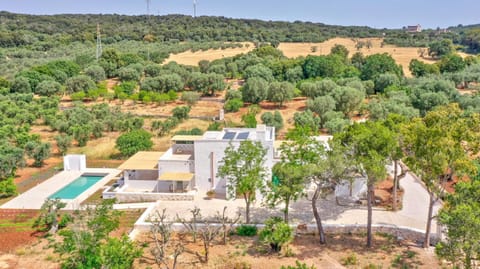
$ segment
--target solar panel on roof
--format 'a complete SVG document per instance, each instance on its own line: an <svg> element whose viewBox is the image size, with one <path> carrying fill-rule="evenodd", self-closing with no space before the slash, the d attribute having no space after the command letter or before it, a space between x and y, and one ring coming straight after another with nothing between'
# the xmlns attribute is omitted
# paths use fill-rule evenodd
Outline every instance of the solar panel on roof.
<svg viewBox="0 0 480 269"><path fill-rule="evenodd" d="M236 134L235 132L226 132L223 137L223 139L230 140L234 138Z"/></svg>
<svg viewBox="0 0 480 269"><path fill-rule="evenodd" d="M249 136L249 132L241 132L243 133L239 133L236 138L237 139L244 140L248 138Z"/></svg>

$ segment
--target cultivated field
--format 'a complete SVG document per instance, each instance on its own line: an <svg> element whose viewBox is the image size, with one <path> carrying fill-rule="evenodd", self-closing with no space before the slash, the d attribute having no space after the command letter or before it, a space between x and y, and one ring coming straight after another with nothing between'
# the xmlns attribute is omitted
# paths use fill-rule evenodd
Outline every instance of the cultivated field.
<svg viewBox="0 0 480 269"><path fill-rule="evenodd" d="M375 248L369 249L365 248L365 236L357 234L351 235L327 235L327 245L319 245L317 237L310 235L297 235L294 240L288 247L288 251L283 251L279 254L270 252L269 247L259 242L257 237L248 237L232 236L227 244L223 245L218 238L210 249L210 260L206 263L202 262L203 247L201 242L193 243L189 235L182 234L175 237L173 241L181 241L186 250L179 258L178 268L214 268L218 269L243 268L269 268L276 269L284 265L294 265L297 260L310 266L313 265L317 268L423 268L436 268L439 264L432 251L422 249L407 241L397 241L394 237L384 234L375 234ZM134 264L134 268L151 268L154 264L150 251L145 250L143 257ZM148 234L143 234L139 242L152 242Z"/></svg>
<svg viewBox="0 0 480 269"><path fill-rule="evenodd" d="M212 61L218 59L226 57L231 57L243 53L247 53L255 48L252 42L243 42L244 47L238 48L215 49L211 49L204 51L200 51L192 52L191 50L184 52L176 54L170 54L169 58L168 58L163 62L166 63L174 61L180 64L189 65L194 65L192 66L198 65L198 61L205 60Z"/></svg>

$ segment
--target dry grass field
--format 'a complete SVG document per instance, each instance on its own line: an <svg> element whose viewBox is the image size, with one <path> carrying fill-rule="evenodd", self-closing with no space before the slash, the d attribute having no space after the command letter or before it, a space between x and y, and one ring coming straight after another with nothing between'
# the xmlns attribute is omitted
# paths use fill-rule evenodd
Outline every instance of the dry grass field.
<svg viewBox="0 0 480 269"><path fill-rule="evenodd" d="M172 111L175 107L187 105L183 102L178 100L174 102L167 103L163 105L151 104L146 104L139 102L134 102L127 99L121 107L122 112L130 113L141 116L160 117L167 117L172 115ZM189 115L196 117L213 117L218 116L219 110L223 107L223 103L214 101L207 101L199 100L191 109ZM110 105L113 106L120 105L115 102L111 102Z"/></svg>
<svg viewBox="0 0 480 269"><path fill-rule="evenodd" d="M407 67L412 59L418 59L428 63L434 63L434 60L420 57L418 50L420 48L412 47L398 47L389 45L381 46L383 38L373 38L357 39L358 41L371 42L372 47L368 49L365 47L358 50L354 47L356 43L354 39L344 38L334 38L321 43L280 43L278 48L283 52L286 57L293 58L301 56L314 55L326 55L330 53L330 49L336 44L344 45L349 50L351 55L359 50L365 55L369 55L379 53L389 53L395 59L398 64L402 65L406 77L411 75ZM174 61L180 64L191 65L197 65L200 60L208 60L210 61L226 57L231 57L242 53L246 53L250 51L254 48L253 44L246 41L243 48L230 48L223 50L218 49L216 50L211 49L206 51L199 51L195 52L189 51L177 54L171 54L165 63ZM312 47L316 47L316 51L312 53ZM248 47L245 44L250 44Z"/></svg>
<svg viewBox="0 0 480 269"><path fill-rule="evenodd" d="M228 48L223 50L219 49L212 49L204 51L200 51L192 52L191 50L184 52L176 54L170 54L169 58L168 58L163 62L166 63L174 61L180 64L197 66L199 61L204 60L212 61L218 59L226 57L231 57L243 53L247 53L255 48L252 42L243 42L244 47L240 48Z"/></svg>
<svg viewBox="0 0 480 269"><path fill-rule="evenodd" d="M411 76L408 67L409 64L412 59L416 59L421 60L427 63L432 63L436 62L427 58L421 58L418 51L419 48L413 47L399 47L388 45L381 46L383 39L379 38L373 38L359 39L357 40L367 42L368 40L372 43L372 47L368 50L365 46L358 51L355 47L356 43L354 39L344 38L334 38L321 43L280 43L279 48L284 54L284 55L290 58L294 58L299 56L316 55L326 55L330 53L330 49L336 44L345 46L350 52L350 56L357 51L362 52L365 56L378 53L388 53L395 59L398 64L402 65L404 72L406 76ZM312 47L317 47L316 52L312 52Z"/></svg>

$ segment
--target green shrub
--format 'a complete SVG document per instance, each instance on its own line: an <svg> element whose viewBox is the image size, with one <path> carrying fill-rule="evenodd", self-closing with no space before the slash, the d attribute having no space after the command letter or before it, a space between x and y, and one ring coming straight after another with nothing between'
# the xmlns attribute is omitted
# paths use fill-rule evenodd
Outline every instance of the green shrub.
<svg viewBox="0 0 480 269"><path fill-rule="evenodd" d="M115 86L114 88L115 96L118 98L123 93L127 95L128 96L133 94L137 85L138 84L134 81L125 81L120 84Z"/></svg>
<svg viewBox="0 0 480 269"><path fill-rule="evenodd" d="M250 225L241 225L237 227L236 231L237 235L242 236L254 236L256 235L258 230L256 226Z"/></svg>
<svg viewBox="0 0 480 269"><path fill-rule="evenodd" d="M237 99L241 100L242 98L242 92L240 90L230 89L228 90L227 90L225 98L227 101L235 99Z"/></svg>
<svg viewBox="0 0 480 269"><path fill-rule="evenodd" d="M67 226L69 223L73 222L73 217L69 214L66 213L62 215L60 220L58 224L59 228L63 228Z"/></svg>
<svg viewBox="0 0 480 269"><path fill-rule="evenodd" d="M200 98L200 93L196 92L192 92L191 91L187 92L184 92L181 97L181 100L186 103L190 106L191 106L197 103Z"/></svg>
<svg viewBox="0 0 480 269"><path fill-rule="evenodd" d="M244 104L242 100L237 98L236 98L229 100L225 103L224 108L226 112L235 112L239 111L240 108L243 107Z"/></svg>
<svg viewBox="0 0 480 269"><path fill-rule="evenodd" d="M214 122L210 124L207 129L209 131L220 131L222 127L222 124L219 122Z"/></svg>
<svg viewBox="0 0 480 269"><path fill-rule="evenodd" d="M178 99L178 95L176 91L172 90L170 90L167 92L168 98L169 96L169 101L174 101Z"/></svg>
<svg viewBox="0 0 480 269"><path fill-rule="evenodd" d="M170 117L165 120L166 121L161 122L157 122L158 128L154 128L159 130L158 133L159 136L163 136L167 134L179 124L179 119L175 117Z"/></svg>
<svg viewBox="0 0 480 269"><path fill-rule="evenodd" d="M0 183L0 198L7 197L17 194L16 186L14 182L13 177L9 177L9 178L1 180Z"/></svg>
<svg viewBox="0 0 480 269"><path fill-rule="evenodd" d="M190 111L190 107L186 106L181 106L179 107L175 107L172 111L172 116L178 119L179 120L188 119L188 115Z"/></svg>
<svg viewBox="0 0 480 269"><path fill-rule="evenodd" d="M79 101L83 100L86 96L85 92L81 91L80 92L76 92L72 94L71 95L71 99L74 101Z"/></svg>
<svg viewBox="0 0 480 269"><path fill-rule="evenodd" d="M269 244L271 248L274 252L278 252L281 250L282 246L292 241L294 237L293 229L279 217L273 217L268 219L265 223L265 228L260 231L259 235L259 239L265 243Z"/></svg>

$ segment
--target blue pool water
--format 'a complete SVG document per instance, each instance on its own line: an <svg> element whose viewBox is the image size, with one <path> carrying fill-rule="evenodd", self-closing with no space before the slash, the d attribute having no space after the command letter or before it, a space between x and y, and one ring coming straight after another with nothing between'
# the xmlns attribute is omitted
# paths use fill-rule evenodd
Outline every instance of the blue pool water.
<svg viewBox="0 0 480 269"><path fill-rule="evenodd" d="M88 189L97 182L104 177L104 175L98 176L83 175L78 178L53 194L48 197L52 199L58 198L63 199L73 199L75 198Z"/></svg>

